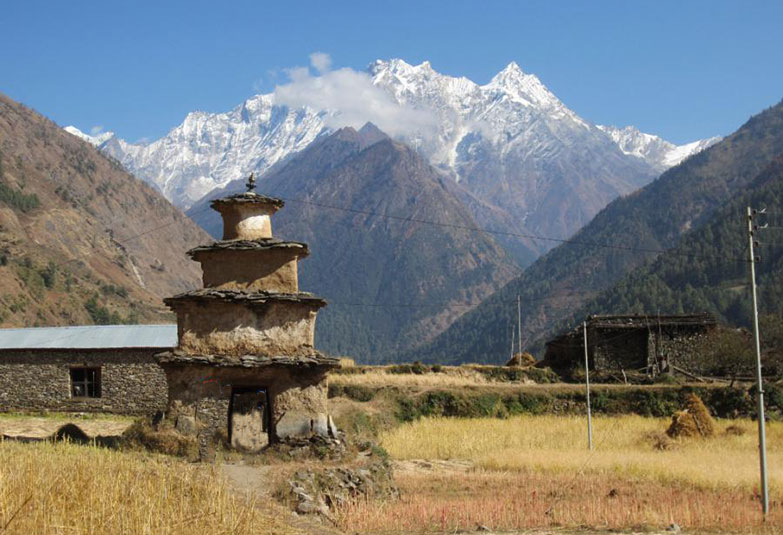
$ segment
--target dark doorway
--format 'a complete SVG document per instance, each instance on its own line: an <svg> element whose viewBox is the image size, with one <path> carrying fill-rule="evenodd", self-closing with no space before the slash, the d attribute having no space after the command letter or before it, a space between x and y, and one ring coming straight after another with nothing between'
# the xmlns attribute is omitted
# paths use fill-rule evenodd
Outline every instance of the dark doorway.
<svg viewBox="0 0 783 535"><path fill-rule="evenodd" d="M269 402L266 388L260 387L248 387L244 388L233 388L230 407L229 436L232 448L249 452L257 452L269 444Z"/></svg>

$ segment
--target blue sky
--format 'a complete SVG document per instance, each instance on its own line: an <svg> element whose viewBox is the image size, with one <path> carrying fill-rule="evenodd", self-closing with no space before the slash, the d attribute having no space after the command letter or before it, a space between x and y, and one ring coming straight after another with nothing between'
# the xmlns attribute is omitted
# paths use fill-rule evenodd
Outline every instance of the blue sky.
<svg viewBox="0 0 783 535"><path fill-rule="evenodd" d="M428 59L438 71L484 83L512 60L539 77L568 107L591 122L635 126L678 143L731 132L753 114L783 98L783 2L667 2L442 1L208 2L84 2L28 1L5 4L0 15L0 90L64 125L73 124L86 131L100 125L131 141L161 137L193 110L224 112L257 92L268 92L286 80L285 69L308 64L308 55L319 50L331 55L334 67L362 69L374 59L398 57L415 64Z"/></svg>

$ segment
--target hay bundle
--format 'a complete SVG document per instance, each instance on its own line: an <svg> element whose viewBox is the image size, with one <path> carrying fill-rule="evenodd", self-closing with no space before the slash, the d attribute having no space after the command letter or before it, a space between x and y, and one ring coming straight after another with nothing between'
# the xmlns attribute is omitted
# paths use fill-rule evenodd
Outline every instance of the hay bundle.
<svg viewBox="0 0 783 535"><path fill-rule="evenodd" d="M685 401L685 406L684 410L675 412L672 418L672 422L666 433L673 438L704 437L712 437L715 433L715 429L714 422L708 410L700 398L693 394L688 394Z"/></svg>
<svg viewBox="0 0 783 535"><path fill-rule="evenodd" d="M536 362L535 358L532 354L525 352L520 353L515 353L511 358L506 364L507 367L528 367L533 366Z"/></svg>

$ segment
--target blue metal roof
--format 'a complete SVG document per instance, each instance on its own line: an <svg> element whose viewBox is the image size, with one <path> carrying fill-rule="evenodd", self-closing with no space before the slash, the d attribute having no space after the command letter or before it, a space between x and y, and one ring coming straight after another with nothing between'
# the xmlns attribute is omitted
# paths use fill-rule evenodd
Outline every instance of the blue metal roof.
<svg viewBox="0 0 783 535"><path fill-rule="evenodd" d="M166 324L164 325L103 325L0 329L0 349L76 349L127 348L171 348L177 345L177 324Z"/></svg>

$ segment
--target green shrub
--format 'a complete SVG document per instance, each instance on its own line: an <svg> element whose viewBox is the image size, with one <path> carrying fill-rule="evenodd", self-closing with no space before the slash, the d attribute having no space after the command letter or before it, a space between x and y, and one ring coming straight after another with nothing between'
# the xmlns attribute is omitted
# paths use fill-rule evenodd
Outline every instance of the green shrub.
<svg viewBox="0 0 783 535"><path fill-rule="evenodd" d="M125 323L122 317L116 312L111 312L105 307L98 304L96 294L83 304L94 324L99 325L108 325Z"/></svg>
<svg viewBox="0 0 783 535"><path fill-rule="evenodd" d="M29 194L24 194L21 190L15 189L0 181L0 201L24 213L30 212L40 206L40 201L35 193Z"/></svg>
<svg viewBox="0 0 783 535"><path fill-rule="evenodd" d="M397 364L389 366L386 369L387 373L398 374L414 374L421 375L431 370L432 369L424 365L420 362L417 361L411 364L406 363L404 364Z"/></svg>
<svg viewBox="0 0 783 535"><path fill-rule="evenodd" d="M57 264L53 261L49 261L46 267L38 271L43 280L43 282L47 289L51 289L55 286L57 278Z"/></svg>

